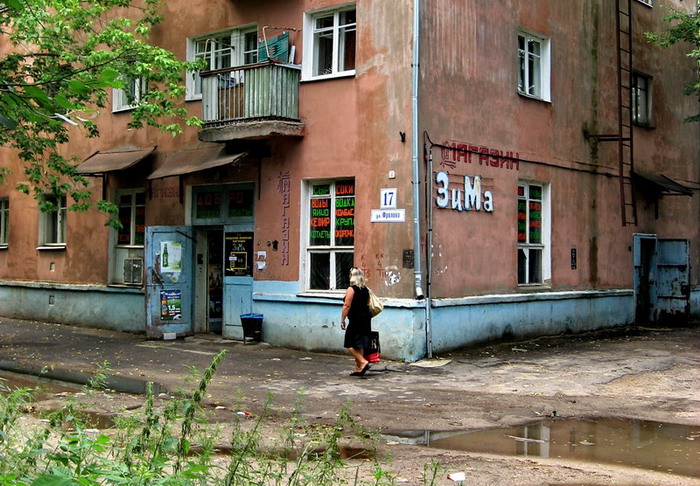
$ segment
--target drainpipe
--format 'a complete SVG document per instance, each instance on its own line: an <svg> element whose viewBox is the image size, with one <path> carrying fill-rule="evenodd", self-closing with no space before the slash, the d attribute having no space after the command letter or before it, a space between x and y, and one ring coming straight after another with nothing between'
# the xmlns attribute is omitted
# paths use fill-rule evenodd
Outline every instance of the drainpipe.
<svg viewBox="0 0 700 486"><path fill-rule="evenodd" d="M414 235L414 271L415 295L417 299L425 299L422 281L422 268L421 264L422 258L420 240L421 233L420 226L420 215L419 156L418 91L419 69L420 27L420 0L414 0L413 17L413 52L412 75L412 168ZM428 357L432 355L431 335L429 325L429 299L426 299L426 350Z"/></svg>

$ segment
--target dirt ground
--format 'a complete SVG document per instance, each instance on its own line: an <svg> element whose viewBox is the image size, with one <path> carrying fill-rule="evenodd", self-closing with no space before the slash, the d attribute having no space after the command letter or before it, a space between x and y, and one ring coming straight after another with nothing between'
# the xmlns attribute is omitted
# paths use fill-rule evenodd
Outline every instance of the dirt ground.
<svg viewBox="0 0 700 486"><path fill-rule="evenodd" d="M229 354L209 386L206 404L216 422L225 423L232 413L246 411L254 418L265 413L266 435L276 437L294 409L300 409L304 419L313 424L333 424L345 402L355 422L378 435L375 453L346 461L349 479L358 468L365 481L370 479L376 461L394 477L396 485L457 484L447 474L464 473L466 485L700 485L700 448L692 448L682 475L620 465L603 456L588 462L535 455L511 456L482 452L464 452L426 447L420 440L406 443L396 437L422 437L428 432L446 433L514 427L545 419L555 422L575 418L590 420L617 418L659 422L688 426L688 441L700 446L700 334L700 328L670 329L630 328L480 347L446 354L411 364L384 361L374 366L364 378L348 377L352 364L348 356L279 349L265 345L233 345L211 337L196 337L169 343L120 338L119 334L58 328L52 334L73 333L72 340L67 338L61 359L54 358L55 366L75 369L108 357L115 374L156 380L172 392L183 384L182 363L205 364L218 349L229 347ZM16 346L0 346L0 360L23 363L43 361L56 347L31 347L22 334L24 329L0 327L0 339L12 333ZM91 402L93 407L107 414L125 407L136 408L144 401L140 395L110 394L109 398ZM271 394L273 403L267 410L264 405ZM38 407L52 407L52 402L42 402Z"/></svg>

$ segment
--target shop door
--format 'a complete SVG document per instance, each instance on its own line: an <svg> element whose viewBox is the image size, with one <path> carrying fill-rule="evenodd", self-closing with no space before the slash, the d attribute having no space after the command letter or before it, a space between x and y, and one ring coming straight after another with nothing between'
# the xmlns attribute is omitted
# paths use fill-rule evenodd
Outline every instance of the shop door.
<svg viewBox="0 0 700 486"><path fill-rule="evenodd" d="M689 258L689 240L669 239L667 240L659 240L658 245L657 265L658 279L657 287L658 315L659 321L664 324L687 324L690 313Z"/></svg>
<svg viewBox="0 0 700 486"><path fill-rule="evenodd" d="M207 295L207 331L213 333L222 334L223 308L223 231L220 227L219 229L211 229L207 231L207 280L208 284Z"/></svg>
<svg viewBox="0 0 700 486"><path fill-rule="evenodd" d="M224 230L224 256L223 317L224 321L223 332L223 337L231 339L243 339L243 329L241 323L240 316L252 312L253 259L253 236L252 225L242 224L240 225L225 225Z"/></svg>
<svg viewBox="0 0 700 486"><path fill-rule="evenodd" d="M656 269L657 265L656 261L657 257L657 240L656 235L635 234L634 237L634 279L635 301L635 321L639 324L645 324L655 322L658 314L657 297L657 273Z"/></svg>
<svg viewBox="0 0 700 486"><path fill-rule="evenodd" d="M160 338L172 333L179 336L193 334L193 312L194 240L192 227L149 226L146 232L146 332L149 337Z"/></svg>

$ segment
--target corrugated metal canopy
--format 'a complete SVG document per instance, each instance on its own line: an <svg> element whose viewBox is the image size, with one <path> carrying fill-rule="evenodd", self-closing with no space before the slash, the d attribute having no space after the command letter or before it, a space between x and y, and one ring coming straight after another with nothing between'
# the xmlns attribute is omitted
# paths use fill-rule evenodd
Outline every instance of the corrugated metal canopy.
<svg viewBox="0 0 700 486"><path fill-rule="evenodd" d="M155 146L144 149L123 150L103 151L97 152L78 165L76 171L81 174L98 174L126 169L136 164L152 153L156 148Z"/></svg>
<svg viewBox="0 0 700 486"><path fill-rule="evenodd" d="M692 196L693 192L691 188L685 187L672 179L662 174L655 174L634 170L634 176L639 179L640 179L642 183L652 187L661 195L671 195Z"/></svg>
<svg viewBox="0 0 700 486"><path fill-rule="evenodd" d="M164 164L147 177L150 179L155 179L183 175L199 171L213 168L236 162L248 155L248 152L238 153L227 153L225 148L219 147L212 147L199 149L178 151L167 155Z"/></svg>

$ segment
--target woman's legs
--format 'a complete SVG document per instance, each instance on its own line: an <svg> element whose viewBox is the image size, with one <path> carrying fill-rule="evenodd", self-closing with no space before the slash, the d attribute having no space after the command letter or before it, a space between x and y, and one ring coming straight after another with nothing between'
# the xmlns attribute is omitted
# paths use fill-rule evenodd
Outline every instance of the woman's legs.
<svg viewBox="0 0 700 486"><path fill-rule="evenodd" d="M358 349L354 348L350 347L352 348L347 348L349 352L353 357L355 359L355 363L356 367L355 372L359 372L369 363L364 357L362 348Z"/></svg>

